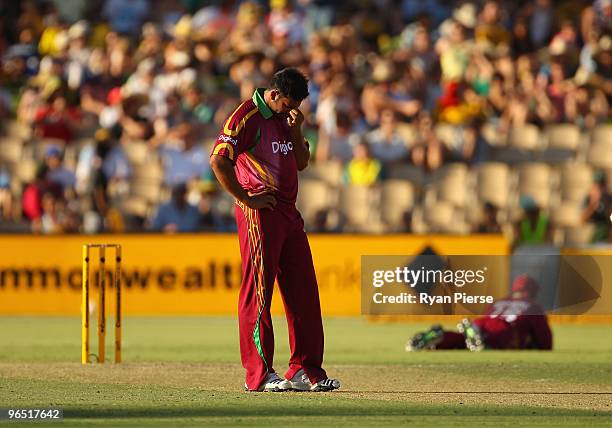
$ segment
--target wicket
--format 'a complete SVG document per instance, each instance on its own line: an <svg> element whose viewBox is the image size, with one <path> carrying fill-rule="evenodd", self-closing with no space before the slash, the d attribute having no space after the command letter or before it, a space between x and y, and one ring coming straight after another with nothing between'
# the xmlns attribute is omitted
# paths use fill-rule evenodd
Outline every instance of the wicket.
<svg viewBox="0 0 612 428"><path fill-rule="evenodd" d="M106 304L105 300L106 296L106 248L115 250L115 267L114 280L116 296L115 305L115 363L121 363L121 259L122 255L121 246L117 244L85 244L82 248L82 305L81 309L82 315L82 364L86 364L90 362L90 356L95 356L98 363L104 363L105 357L106 315ZM97 305L98 319L97 327L98 333L98 355L90 354L89 349L89 324L90 316L89 312L90 290L90 265L92 249L97 248L99 253L99 270L98 274L94 276L98 287L98 307Z"/></svg>

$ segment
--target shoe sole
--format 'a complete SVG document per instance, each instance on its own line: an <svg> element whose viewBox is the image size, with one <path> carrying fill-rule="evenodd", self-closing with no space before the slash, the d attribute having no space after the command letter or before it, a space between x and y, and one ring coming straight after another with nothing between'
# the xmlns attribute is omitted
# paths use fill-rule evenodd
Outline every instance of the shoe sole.
<svg viewBox="0 0 612 428"><path fill-rule="evenodd" d="M330 392L340 388L330 387L322 387L318 386L310 390L310 392Z"/></svg>
<svg viewBox="0 0 612 428"><path fill-rule="evenodd" d="M291 390L293 391L300 392L304 392L311 391L311 386L303 382L291 382Z"/></svg>
<svg viewBox="0 0 612 428"><path fill-rule="evenodd" d="M262 392L272 392L274 393L291 391L291 388L284 389L276 387L274 388L264 388Z"/></svg>
<svg viewBox="0 0 612 428"><path fill-rule="evenodd" d="M270 387L260 387L259 389L253 390L248 389L248 388L245 383L244 387L244 391L247 392L284 392L291 391L291 386L284 388L278 387L280 386Z"/></svg>
<svg viewBox="0 0 612 428"><path fill-rule="evenodd" d="M263 391L266 392L283 392L290 391L291 389L291 384L290 382L285 380L281 383L270 387L264 385Z"/></svg>
<svg viewBox="0 0 612 428"><path fill-rule="evenodd" d="M291 390L297 392L327 392L339 389L339 386L337 387L332 386L326 387L318 385L313 387L303 382L292 382L292 386Z"/></svg>

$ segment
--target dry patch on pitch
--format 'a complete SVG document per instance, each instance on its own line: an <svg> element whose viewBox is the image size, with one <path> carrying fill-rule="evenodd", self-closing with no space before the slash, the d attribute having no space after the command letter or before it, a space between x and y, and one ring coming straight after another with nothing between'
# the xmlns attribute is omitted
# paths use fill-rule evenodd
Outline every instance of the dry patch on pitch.
<svg viewBox="0 0 612 428"><path fill-rule="evenodd" d="M512 376L512 370L502 369L506 374L502 376L489 376L491 366L479 370L478 366L446 365L340 365L327 367L330 375L342 379L343 385L342 390L320 395L330 397L391 401L402 401L434 405L438 404L527 406L612 412L612 387L608 385L577 385L569 381L564 381L561 374L555 379L533 379L529 382ZM132 363L83 366L77 363L0 363L0 379L29 379L83 383L139 385L156 385L181 388L235 393L242 390L243 381L243 368L237 364L181 363Z"/></svg>
<svg viewBox="0 0 612 428"><path fill-rule="evenodd" d="M207 389L223 391L236 391L244 382L241 376L241 367L234 364L171 363L124 363L120 365L110 364L101 365L97 364L85 365L77 363L0 363L0 377L17 378L28 378L42 380L108 384L151 385Z"/></svg>

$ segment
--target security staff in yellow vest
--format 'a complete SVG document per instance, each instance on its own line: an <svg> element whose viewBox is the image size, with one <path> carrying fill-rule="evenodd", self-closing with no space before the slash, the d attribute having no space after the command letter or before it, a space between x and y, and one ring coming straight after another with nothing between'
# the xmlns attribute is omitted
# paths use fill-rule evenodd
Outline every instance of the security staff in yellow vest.
<svg viewBox="0 0 612 428"><path fill-rule="evenodd" d="M516 245L533 245L544 244L551 241L551 230L549 218L546 214L542 213L540 208L532 197L528 195L522 195L520 202L521 206L524 212L523 216L515 227Z"/></svg>

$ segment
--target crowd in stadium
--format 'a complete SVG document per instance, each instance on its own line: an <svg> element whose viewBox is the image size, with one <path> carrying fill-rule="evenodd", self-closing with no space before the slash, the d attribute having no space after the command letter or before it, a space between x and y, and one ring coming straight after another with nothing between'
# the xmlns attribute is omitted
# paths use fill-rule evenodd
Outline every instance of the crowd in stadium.
<svg viewBox="0 0 612 428"><path fill-rule="evenodd" d="M504 233L518 244L611 242L612 134L609 109L612 92L612 0L527 1L373 0L346 1L306 0L234 1L156 0L27 0L0 4L0 231L56 233L229 231L234 229L232 203L218 187L208 165L210 147L235 105L266 84L275 71L288 65L300 68L310 79L310 94L301 107L306 117L304 133L310 144L313 162L301 177L298 203L310 232Z"/></svg>

